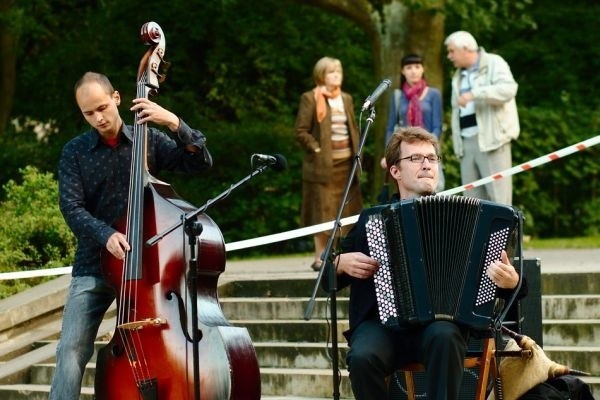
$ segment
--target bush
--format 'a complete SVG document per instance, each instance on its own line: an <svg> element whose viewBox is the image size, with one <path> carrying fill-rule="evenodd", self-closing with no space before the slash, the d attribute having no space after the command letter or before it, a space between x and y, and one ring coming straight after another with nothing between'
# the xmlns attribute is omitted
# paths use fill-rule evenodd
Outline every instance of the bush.
<svg viewBox="0 0 600 400"><path fill-rule="evenodd" d="M239 124L218 123L205 129L208 137L208 146L215 162L212 169L201 175L193 177L176 174L167 174L161 176L186 200L199 207L214 199L248 176L252 171L250 160L253 153L272 154L282 154L287 160L288 167L282 171L275 171L269 168L262 173L253 177L229 193L225 198L212 204L206 212L219 227L227 243L285 231L299 227L301 195L301 173L302 151L296 144L292 118L282 118L278 122L255 120L246 120ZM306 237L295 240L281 242L248 250L253 254L267 252L294 252L307 250Z"/></svg>
<svg viewBox="0 0 600 400"><path fill-rule="evenodd" d="M8 272L65 266L72 262L75 250L76 240L64 221L58 207L58 184L51 173L41 173L36 168L28 166L20 170L22 177L22 184L11 180L4 186L5 194L5 200L0 205L0 214L4 217L0 226L0 272ZM9 281L3 282L0 288L0 297L5 297L25 288L39 283L43 279L34 279Z"/></svg>

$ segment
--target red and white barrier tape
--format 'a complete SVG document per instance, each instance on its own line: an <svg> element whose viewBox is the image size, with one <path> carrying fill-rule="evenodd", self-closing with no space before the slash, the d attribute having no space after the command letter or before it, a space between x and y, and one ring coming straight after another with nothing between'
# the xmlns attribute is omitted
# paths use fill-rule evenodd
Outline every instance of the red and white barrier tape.
<svg viewBox="0 0 600 400"><path fill-rule="evenodd" d="M594 137L551 153L545 155L511 168L499 172L465 185L440 192L439 195L450 195L458 193L525 171L529 170L549 162L586 149L600 143L600 135ZM270 235L225 244L226 251L233 251L297 238L325 231L329 231L333 229L333 225L335 221L329 221L320 224ZM0 273L0 280L16 279L55 275L61 275L71 273L71 267L63 267L50 269L40 270ZM358 215L343 218L340 222L342 226L353 224L358 220Z"/></svg>
<svg viewBox="0 0 600 400"><path fill-rule="evenodd" d="M491 182L506 177L531 169L546 163L588 148L600 143L600 135L599 135L582 142L572 145L511 168L499 172L462 186L440 192L439 195L450 195L465 191ZM227 251L232 251L276 242L295 238L324 231L329 231L333 229L334 221L328 221L317 225L275 234L226 244ZM358 214L341 220L341 226L355 223L358 219Z"/></svg>
<svg viewBox="0 0 600 400"><path fill-rule="evenodd" d="M569 146L555 152L550 153L527 162L519 165L499 172L462 186L440 192L439 195L450 195L472 189L503 178L514 175L521 172L526 171L549 162L553 161L576 152L581 151L600 143L600 135L599 135L585 141Z"/></svg>

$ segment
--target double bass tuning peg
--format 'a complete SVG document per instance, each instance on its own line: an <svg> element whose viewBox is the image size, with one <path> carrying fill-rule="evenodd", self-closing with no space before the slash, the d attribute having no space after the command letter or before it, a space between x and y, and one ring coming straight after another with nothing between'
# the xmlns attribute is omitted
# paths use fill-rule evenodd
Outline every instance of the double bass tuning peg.
<svg viewBox="0 0 600 400"><path fill-rule="evenodd" d="M159 72L158 70L157 75L159 83L162 83L166 79L167 73L171 65L171 63L166 61L163 59L159 67Z"/></svg>

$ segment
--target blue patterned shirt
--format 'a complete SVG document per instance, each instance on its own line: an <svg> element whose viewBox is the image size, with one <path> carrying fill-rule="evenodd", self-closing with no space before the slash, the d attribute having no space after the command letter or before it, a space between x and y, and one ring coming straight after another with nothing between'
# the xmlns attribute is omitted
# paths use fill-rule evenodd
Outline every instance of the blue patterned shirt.
<svg viewBox="0 0 600 400"><path fill-rule="evenodd" d="M112 148L102 141L98 131L92 129L70 140L63 148L58 170L59 186L59 205L66 222L78 240L78 245L72 272L72 276L101 275L100 256L110 236L117 231L112 226L126 211L127 207L132 154L133 126L123 125L116 146ZM207 139L201 132L191 128L180 119L180 126L174 139L156 128L147 127L147 163L150 174L154 175L163 170L181 171L189 173L202 171L212 166L212 158L205 145ZM185 150L186 145L195 145L201 151L194 153Z"/></svg>

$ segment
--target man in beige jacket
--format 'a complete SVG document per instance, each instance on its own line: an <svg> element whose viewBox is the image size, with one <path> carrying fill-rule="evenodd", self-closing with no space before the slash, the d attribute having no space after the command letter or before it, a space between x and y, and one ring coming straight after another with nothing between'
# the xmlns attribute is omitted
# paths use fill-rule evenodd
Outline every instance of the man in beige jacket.
<svg viewBox="0 0 600 400"><path fill-rule="evenodd" d="M454 151L460 161L462 184L466 184L506 169L512 167L511 141L517 139L520 129L515 98L518 86L513 77L509 66L503 58L495 54L488 53L482 48L478 46L476 41L470 33L463 31L457 31L448 36L445 42L448 58L457 69L452 80L452 92L451 96L452 114L451 126ZM510 205L512 204L512 182L509 176L467 191L466 195Z"/></svg>

